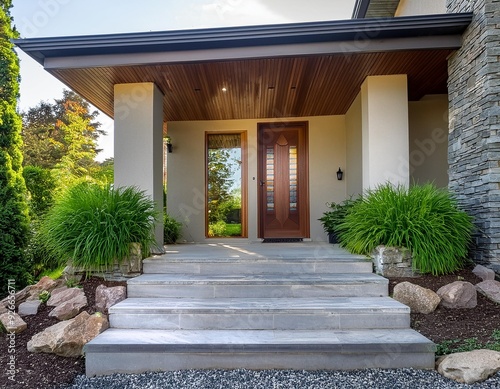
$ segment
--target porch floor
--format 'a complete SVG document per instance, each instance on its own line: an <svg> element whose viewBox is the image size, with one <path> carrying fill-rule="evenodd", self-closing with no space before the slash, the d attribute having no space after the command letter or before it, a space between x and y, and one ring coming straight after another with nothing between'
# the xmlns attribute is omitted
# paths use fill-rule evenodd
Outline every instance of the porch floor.
<svg viewBox="0 0 500 389"><path fill-rule="evenodd" d="M338 245L330 244L323 242L272 243L250 242L244 242L235 240L234 242L215 243L183 244L165 245L166 252L165 254L152 257L152 259L157 259L162 258L170 260L203 259L208 261L230 259L254 260L263 259L317 259L321 258L339 261L343 259L350 261L357 259L367 260L367 257L355 255L349 253Z"/></svg>

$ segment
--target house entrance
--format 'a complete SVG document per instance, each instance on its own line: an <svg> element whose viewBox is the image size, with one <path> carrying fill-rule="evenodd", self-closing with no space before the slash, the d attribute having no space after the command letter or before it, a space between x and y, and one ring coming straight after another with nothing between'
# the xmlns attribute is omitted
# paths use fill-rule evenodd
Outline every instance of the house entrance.
<svg viewBox="0 0 500 389"><path fill-rule="evenodd" d="M290 122L288 123L262 123L258 125L258 165L259 195L259 238L309 238L308 160L307 134L308 130L307 122Z"/></svg>

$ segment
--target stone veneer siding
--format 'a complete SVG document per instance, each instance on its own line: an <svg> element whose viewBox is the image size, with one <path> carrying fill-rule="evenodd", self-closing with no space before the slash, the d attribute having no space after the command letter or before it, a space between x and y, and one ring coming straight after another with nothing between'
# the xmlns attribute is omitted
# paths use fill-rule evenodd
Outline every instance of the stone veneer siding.
<svg viewBox="0 0 500 389"><path fill-rule="evenodd" d="M449 58L449 110L450 117L449 140L449 188L457 196L460 206L474 216L478 231L475 235L472 250L472 257L476 262L491 263L500 266L500 39L500 0L447 0L447 13L474 12L473 21L464 35L463 47Z"/></svg>

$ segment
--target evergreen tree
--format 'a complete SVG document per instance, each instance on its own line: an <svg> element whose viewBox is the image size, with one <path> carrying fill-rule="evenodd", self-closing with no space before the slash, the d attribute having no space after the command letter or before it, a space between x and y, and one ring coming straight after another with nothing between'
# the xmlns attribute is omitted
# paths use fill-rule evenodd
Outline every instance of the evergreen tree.
<svg viewBox="0 0 500 389"><path fill-rule="evenodd" d="M12 18L9 11L12 6L12 0L0 0L0 289L0 294L4 295L7 290L7 284L9 279L15 280L16 289L23 287L28 282L29 274L29 263L25 255L25 249L27 245L29 236L29 219L26 198L26 188L22 173L22 156L21 119L16 110L17 100L19 92L19 61L10 40L19 35L12 25Z"/></svg>
<svg viewBox="0 0 500 389"><path fill-rule="evenodd" d="M57 181L60 188L68 187L77 180L84 178L90 178L93 172L99 165L94 160L97 154L97 141L96 126L91 124L91 118L88 114L88 110L78 102L70 100L64 102L62 114L63 119L58 121L56 125L61 131L66 150L60 161L53 170L53 174Z"/></svg>

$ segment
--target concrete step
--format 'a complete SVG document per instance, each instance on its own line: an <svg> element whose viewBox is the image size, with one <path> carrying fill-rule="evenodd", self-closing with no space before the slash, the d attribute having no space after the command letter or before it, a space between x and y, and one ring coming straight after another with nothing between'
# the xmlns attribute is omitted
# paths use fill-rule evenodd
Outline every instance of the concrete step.
<svg viewBox="0 0 500 389"><path fill-rule="evenodd" d="M314 330L335 329L339 330L356 329L369 329L410 328L410 308L388 297L337 297L335 298L237 298L191 299L167 298L129 298L110 308L109 312L110 326L114 328L160 329L190 329L194 330L219 329L292 330Z"/></svg>
<svg viewBox="0 0 500 389"><path fill-rule="evenodd" d="M231 275L274 274L283 273L290 274L317 273L322 274L345 273L373 273L373 266L371 260L350 255L337 254L335 258L312 257L296 259L276 258L256 258L252 259L230 258L207 259L197 258L184 258L156 257L145 259L143 263L143 273L148 274L162 273L167 274L172 273L214 275L226 274Z"/></svg>
<svg viewBox="0 0 500 389"><path fill-rule="evenodd" d="M400 368L433 369L435 345L417 332L409 329L338 331L272 331L232 330L155 330L133 329L108 329L85 346L86 364L86 374L90 376L120 373L140 373L148 371L168 371L188 369L248 369L347 370L369 368Z"/></svg>
<svg viewBox="0 0 500 389"><path fill-rule="evenodd" d="M301 298L308 297L379 297L388 295L388 280L375 274L352 274L271 274L249 275L213 275L179 274L144 274L135 278L128 280L127 285L128 297L154 297L225 298L250 297L254 298L293 297Z"/></svg>

